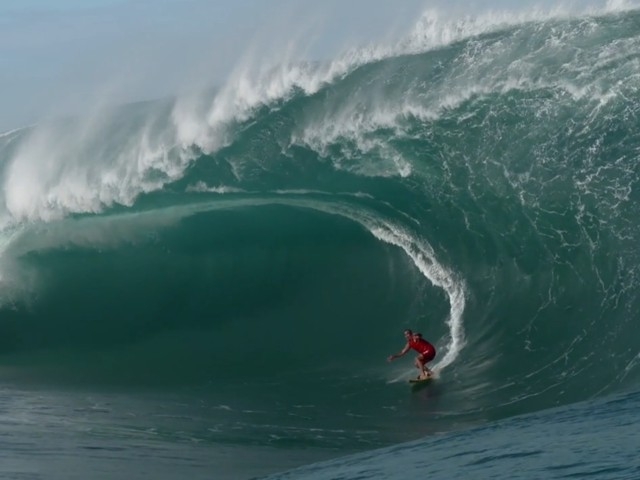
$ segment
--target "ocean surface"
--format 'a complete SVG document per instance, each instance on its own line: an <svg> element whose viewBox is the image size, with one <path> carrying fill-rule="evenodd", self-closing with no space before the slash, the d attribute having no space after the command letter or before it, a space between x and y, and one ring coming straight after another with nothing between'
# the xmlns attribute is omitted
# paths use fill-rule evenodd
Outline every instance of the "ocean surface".
<svg viewBox="0 0 640 480"><path fill-rule="evenodd" d="M600 11L479 15L455 20L429 9L399 42L352 49L332 60L237 70L227 83L213 89L50 121L0 134L0 475L1 479L241 479L258 478L307 479L449 478L640 478L640 266L640 11L613 2ZM406 381L415 374L412 353L389 364L386 357L403 349L405 327L419 331L437 347L435 382L413 390Z"/></svg>

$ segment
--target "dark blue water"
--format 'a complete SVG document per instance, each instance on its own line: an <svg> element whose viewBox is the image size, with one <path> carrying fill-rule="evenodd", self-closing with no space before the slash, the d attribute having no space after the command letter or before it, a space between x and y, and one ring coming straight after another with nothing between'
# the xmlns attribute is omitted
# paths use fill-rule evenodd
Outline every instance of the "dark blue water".
<svg viewBox="0 0 640 480"><path fill-rule="evenodd" d="M391 479L425 475L438 479L461 478L573 478L632 479L640 476L640 460L637 455L638 437L636 426L639 416L640 396L637 392L610 397L606 399L548 410L542 413L520 416L455 434L428 437L422 440L304 467L290 472L267 477L271 479L373 479Z"/></svg>

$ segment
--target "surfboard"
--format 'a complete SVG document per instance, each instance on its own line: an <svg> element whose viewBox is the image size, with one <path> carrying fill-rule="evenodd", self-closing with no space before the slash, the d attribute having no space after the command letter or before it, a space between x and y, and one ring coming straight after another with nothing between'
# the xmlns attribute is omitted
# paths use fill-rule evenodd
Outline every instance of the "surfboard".
<svg viewBox="0 0 640 480"><path fill-rule="evenodd" d="M434 377L433 376L429 376L429 377L423 379L419 379L415 378L409 380L409 383L415 386L428 384L428 383L432 381Z"/></svg>

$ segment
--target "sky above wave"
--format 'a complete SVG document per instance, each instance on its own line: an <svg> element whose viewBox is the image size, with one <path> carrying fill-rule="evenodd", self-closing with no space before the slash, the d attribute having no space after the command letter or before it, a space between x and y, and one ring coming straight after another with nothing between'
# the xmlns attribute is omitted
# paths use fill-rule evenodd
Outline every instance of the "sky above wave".
<svg viewBox="0 0 640 480"><path fill-rule="evenodd" d="M183 90L219 83L248 52L255 61L266 59L276 63L279 57L319 60L331 58L346 47L389 41L405 35L425 8L437 7L464 15L471 13L465 2L454 0L445 1L405 0L396 3L385 0L325 0L318 2L306 0L99 0L4 0L0 5L0 132L35 122L43 118L82 111L97 104L124 103L176 94ZM524 8L520 0L481 0L473 4L474 11ZM526 2L548 8L556 3L548 0Z"/></svg>

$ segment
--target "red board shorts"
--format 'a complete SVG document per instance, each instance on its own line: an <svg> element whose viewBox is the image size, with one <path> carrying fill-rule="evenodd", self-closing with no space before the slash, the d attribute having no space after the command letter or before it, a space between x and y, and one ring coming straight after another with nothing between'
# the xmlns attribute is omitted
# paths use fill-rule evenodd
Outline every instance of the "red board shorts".
<svg viewBox="0 0 640 480"><path fill-rule="evenodd" d="M425 362L429 362L435 358L436 354L435 348L432 347L427 349L424 352L419 355L419 359L420 359Z"/></svg>

